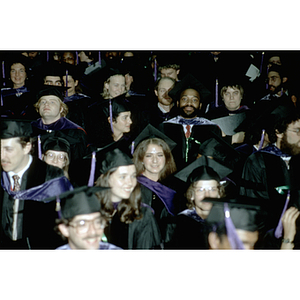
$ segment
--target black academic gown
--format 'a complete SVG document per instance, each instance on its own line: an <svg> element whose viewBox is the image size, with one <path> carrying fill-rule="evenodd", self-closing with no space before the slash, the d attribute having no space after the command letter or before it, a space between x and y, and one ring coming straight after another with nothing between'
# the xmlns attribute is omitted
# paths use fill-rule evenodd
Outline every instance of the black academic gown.
<svg viewBox="0 0 300 300"><path fill-rule="evenodd" d="M5 249L54 249L63 244L62 240L54 230L55 220L57 217L57 213L55 210L55 201L47 203L30 200L24 200L23 228L22 239L15 242L10 239L5 233L6 229L1 226L0 231L0 248ZM22 177L21 190L26 190L40 185L52 179L64 176L63 171L56 167L49 165L42 161L34 157L33 160L29 168ZM6 208L5 203L12 200L11 196L2 188L0 192L0 216L1 220L0 224L2 224ZM53 190L53 196L56 195L55 190Z"/></svg>

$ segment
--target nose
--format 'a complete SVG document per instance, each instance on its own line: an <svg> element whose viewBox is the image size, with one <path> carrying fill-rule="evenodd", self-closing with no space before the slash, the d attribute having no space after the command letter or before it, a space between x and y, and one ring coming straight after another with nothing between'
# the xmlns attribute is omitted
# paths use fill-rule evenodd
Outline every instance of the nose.
<svg viewBox="0 0 300 300"><path fill-rule="evenodd" d="M234 97L233 94L230 94L230 98L232 101Z"/></svg>
<svg viewBox="0 0 300 300"><path fill-rule="evenodd" d="M94 223L95 222L90 222L89 225L89 231L88 229L89 234L92 234L90 235L95 234L96 230Z"/></svg>
<svg viewBox="0 0 300 300"><path fill-rule="evenodd" d="M205 195L204 193L205 197L209 197L210 195L210 191L206 189L205 190Z"/></svg>
<svg viewBox="0 0 300 300"><path fill-rule="evenodd" d="M158 156L154 155L152 156L152 160L154 163L157 162L157 157Z"/></svg>
<svg viewBox="0 0 300 300"><path fill-rule="evenodd" d="M129 122L127 123L132 124L132 120L129 116L128 121Z"/></svg>
<svg viewBox="0 0 300 300"><path fill-rule="evenodd" d="M58 160L56 155L54 155L53 158L53 162L57 162Z"/></svg>

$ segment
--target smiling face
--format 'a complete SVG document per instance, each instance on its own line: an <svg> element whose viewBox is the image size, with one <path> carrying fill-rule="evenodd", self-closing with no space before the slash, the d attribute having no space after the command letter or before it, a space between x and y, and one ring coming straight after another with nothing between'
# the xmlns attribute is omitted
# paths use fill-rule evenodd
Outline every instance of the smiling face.
<svg viewBox="0 0 300 300"><path fill-rule="evenodd" d="M31 149L31 144L27 143L26 147L23 148L19 141L19 138L15 137L16 138L2 139L1 140L1 164L2 168L5 172L9 172L12 171L15 173L17 173L23 169L27 164L29 159L28 155Z"/></svg>
<svg viewBox="0 0 300 300"><path fill-rule="evenodd" d="M111 174L109 180L109 185L111 188L111 201L114 202L118 202L122 200L123 199L129 199L129 198L137 183L136 174L136 169L135 165L129 165L127 166L122 166L118 167L116 171Z"/></svg>
<svg viewBox="0 0 300 300"><path fill-rule="evenodd" d="M21 87L25 85L25 81L27 76L25 68L21 63L16 63L11 66L10 75L11 80L13 83L13 88L17 88Z"/></svg>
<svg viewBox="0 0 300 300"><path fill-rule="evenodd" d="M45 124L50 124L56 121L61 117L61 113L63 110L60 99L56 96L52 95L48 95L40 98L39 109L39 113L42 119Z"/></svg>
<svg viewBox="0 0 300 300"><path fill-rule="evenodd" d="M80 215L75 216L70 223L70 227L64 224L58 224L59 229L64 236L68 238L68 242L71 248L75 250L96 250L99 248L99 244L102 238L103 233L104 229L104 226L99 226L99 224L103 224L103 221L100 215L100 212L95 212L95 213ZM83 233L78 233L78 229L75 227L79 227L85 223L89 223L87 232Z"/></svg>
<svg viewBox="0 0 300 300"><path fill-rule="evenodd" d="M194 118L198 113L202 106L202 104L200 101L200 96L198 92L196 90L192 89L186 89L181 93L180 98L179 104L181 115L182 117L187 118Z"/></svg>
<svg viewBox="0 0 300 300"><path fill-rule="evenodd" d="M113 121L113 125L114 135L117 136L122 135L125 133L131 132L130 131L130 127L132 123L131 116L131 112L129 111L125 112L121 112L116 119L116 121Z"/></svg>
<svg viewBox="0 0 300 300"><path fill-rule="evenodd" d="M224 92L223 96L223 100L226 107L229 111L233 111L237 110L240 106L241 104L242 96L240 90L236 88L228 87L226 91Z"/></svg>
<svg viewBox="0 0 300 300"><path fill-rule="evenodd" d="M105 87L110 95L111 98L114 98L124 93L125 91L126 86L125 83L125 77L122 75L115 75L110 77L109 83L105 82Z"/></svg>
<svg viewBox="0 0 300 300"><path fill-rule="evenodd" d="M162 147L158 145L154 144L149 144L144 157L143 162L145 170L144 169L143 175L154 181L156 181L159 179L161 171L162 171L165 165L166 160Z"/></svg>

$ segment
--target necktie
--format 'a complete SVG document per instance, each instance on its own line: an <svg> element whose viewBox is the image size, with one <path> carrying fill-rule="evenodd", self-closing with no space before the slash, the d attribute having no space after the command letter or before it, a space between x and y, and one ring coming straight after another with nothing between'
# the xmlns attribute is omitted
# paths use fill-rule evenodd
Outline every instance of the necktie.
<svg viewBox="0 0 300 300"><path fill-rule="evenodd" d="M187 130L185 134L187 139L188 138L189 138L191 134L191 130L190 132L191 126L190 125L186 125L186 128Z"/></svg>
<svg viewBox="0 0 300 300"><path fill-rule="evenodd" d="M14 181L14 186L13 191L20 191L20 186L19 181L20 177L17 175L13 175L12 177Z"/></svg>

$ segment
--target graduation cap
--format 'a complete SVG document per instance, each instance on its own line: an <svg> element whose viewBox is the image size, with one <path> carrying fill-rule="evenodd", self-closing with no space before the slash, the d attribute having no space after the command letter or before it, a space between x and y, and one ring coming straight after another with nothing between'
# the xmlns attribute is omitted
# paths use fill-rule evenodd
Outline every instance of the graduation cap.
<svg viewBox="0 0 300 300"><path fill-rule="evenodd" d="M96 212L100 212L101 207L100 202L95 193L102 190L109 189L106 187L101 187L97 186L93 187L82 186L74 189L70 191L65 192L56 197L52 197L51 200L56 199L56 211L58 212L59 218L69 219L74 217L78 215L86 214L90 214Z"/></svg>
<svg viewBox="0 0 300 300"><path fill-rule="evenodd" d="M66 63L62 63L62 76L68 76L66 75L72 76L74 80L79 80L79 74L78 67L75 65L68 64Z"/></svg>
<svg viewBox="0 0 300 300"><path fill-rule="evenodd" d="M211 227L213 231L216 231L218 227L225 226L227 234L228 239L231 245L232 249L244 249L243 243L238 236L235 229L240 229L253 232L258 231L262 229L264 225L265 212L265 208L259 199L255 199L243 196L239 196L238 198L206 198L201 201L213 203L213 207L212 207L208 216L206 219L207 224Z"/></svg>
<svg viewBox="0 0 300 300"><path fill-rule="evenodd" d="M106 81L111 77L117 75L122 75L124 76L121 71L122 70L115 68L107 67L103 69L105 81Z"/></svg>
<svg viewBox="0 0 300 300"><path fill-rule="evenodd" d="M205 102L207 98L211 95L211 92L200 82L192 75L189 73L183 77L181 81L177 82L170 92L168 92L169 96L173 99L177 101L181 100L180 99L180 96L183 91L187 89L193 89L197 91L199 93L200 97L200 102L203 103Z"/></svg>
<svg viewBox="0 0 300 300"><path fill-rule="evenodd" d="M43 77L50 76L59 76L59 77L63 76L63 71L62 67L60 63L56 61L52 61L54 62L47 62L47 63L44 68Z"/></svg>
<svg viewBox="0 0 300 300"><path fill-rule="evenodd" d="M160 68L171 68L172 65L179 65L180 67L181 61L181 54L177 52L171 52L167 51L169 52L160 52L157 57L157 60Z"/></svg>
<svg viewBox="0 0 300 300"><path fill-rule="evenodd" d="M246 117L246 112L242 112L244 113L240 113L227 116L210 120L217 124L226 135L230 135L231 136L238 132L234 130L243 122Z"/></svg>
<svg viewBox="0 0 300 300"><path fill-rule="evenodd" d="M33 132L32 130L31 121L27 120L7 119L3 119L1 120L0 131L0 137L1 139L5 139L19 137L31 137Z"/></svg>
<svg viewBox="0 0 300 300"><path fill-rule="evenodd" d="M177 144L174 141L150 124L148 124L143 130L136 138L132 143L131 148L131 153L132 155L134 151L141 142L147 139L156 138L158 138L164 140L168 145L171 151Z"/></svg>
<svg viewBox="0 0 300 300"><path fill-rule="evenodd" d="M241 154L219 136L212 132L213 137L205 141L200 145L199 149L199 153L205 156L207 156L211 157L216 161L220 163L233 170L238 162L239 162L241 158Z"/></svg>
<svg viewBox="0 0 300 300"><path fill-rule="evenodd" d="M186 167L173 176L185 182L192 183L201 180L217 180L218 182L232 172L233 170L221 164L215 160L202 155L201 157L197 159Z"/></svg>
<svg viewBox="0 0 300 300"><path fill-rule="evenodd" d="M71 154L70 149L70 144L66 139L56 136L52 137L50 137L45 140L43 144L43 153L45 153L49 150L58 151L62 151L68 153L69 159Z"/></svg>
<svg viewBox="0 0 300 300"><path fill-rule="evenodd" d="M57 86L47 85L43 85L39 90L37 94L37 99L38 101L41 97L46 96L52 95L58 97L62 102L64 99L64 93L68 88L69 87Z"/></svg>

